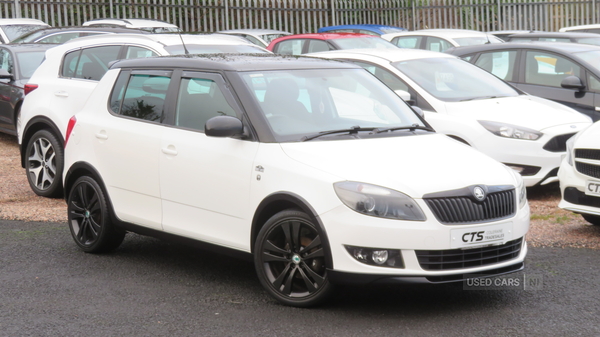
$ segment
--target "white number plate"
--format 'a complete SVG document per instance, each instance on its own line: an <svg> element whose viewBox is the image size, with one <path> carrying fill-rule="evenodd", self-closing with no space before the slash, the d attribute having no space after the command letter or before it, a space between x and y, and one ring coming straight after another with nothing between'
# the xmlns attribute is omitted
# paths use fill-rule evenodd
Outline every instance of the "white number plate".
<svg viewBox="0 0 600 337"><path fill-rule="evenodd" d="M586 182L585 189L585 193L586 195L595 196L600 196L600 181L593 181L589 180L587 181Z"/></svg>
<svg viewBox="0 0 600 337"><path fill-rule="evenodd" d="M451 230L451 248L474 248L491 244L502 244L512 239L512 221L500 224Z"/></svg>

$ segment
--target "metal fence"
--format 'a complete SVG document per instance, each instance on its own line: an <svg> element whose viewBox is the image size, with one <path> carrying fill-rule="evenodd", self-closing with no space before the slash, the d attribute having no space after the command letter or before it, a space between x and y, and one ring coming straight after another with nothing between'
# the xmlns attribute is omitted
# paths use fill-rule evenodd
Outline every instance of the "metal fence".
<svg viewBox="0 0 600 337"><path fill-rule="evenodd" d="M146 0L119 1L115 0L0 0L0 17L5 18L34 18L42 20L53 26L77 26L90 19L103 18L152 18L176 24L185 31L211 32L224 29L249 28L270 28L298 33L315 32L319 27L342 24L372 23L399 26L414 30L428 28L456 28L486 31L497 30L530 29L554 31L564 26L597 23L600 0L556 0L552 1L528 0Z"/></svg>

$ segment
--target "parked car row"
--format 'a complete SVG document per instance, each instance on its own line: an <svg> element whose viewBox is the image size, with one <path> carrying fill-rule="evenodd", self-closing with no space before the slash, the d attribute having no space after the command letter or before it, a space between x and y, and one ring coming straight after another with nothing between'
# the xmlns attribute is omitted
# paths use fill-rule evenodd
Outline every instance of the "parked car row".
<svg viewBox="0 0 600 337"><path fill-rule="evenodd" d="M269 294L282 303L303 308L324 302L338 284L352 284L456 282L475 277L501 275L523 269L530 215L525 187L559 180L566 200L560 206L585 215L590 222L599 224L594 202L600 199L600 156L595 148L598 129L590 118L564 105L531 95L493 74L481 68L474 55L471 64L452 54L401 48L376 34L328 33L295 35L270 31L226 31L211 35L167 34L158 33L173 27L113 19L84 24L99 29L140 29L142 34L95 30L96 35L73 39L59 45L37 44L46 57L23 87L22 105L11 113L21 149L21 159L33 192L46 197L63 196L67 202L69 227L75 243L86 253L110 252L122 244L127 231L179 240L253 259L259 280ZM482 45L491 46L494 37L484 34ZM558 68L559 64L542 57L535 59ZM447 46L438 41L439 52ZM411 32L388 33L401 36Z"/></svg>

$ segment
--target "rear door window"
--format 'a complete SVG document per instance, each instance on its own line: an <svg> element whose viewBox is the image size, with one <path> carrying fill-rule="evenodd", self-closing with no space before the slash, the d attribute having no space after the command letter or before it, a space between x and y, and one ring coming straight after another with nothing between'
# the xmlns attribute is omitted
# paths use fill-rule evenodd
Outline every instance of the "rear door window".
<svg viewBox="0 0 600 337"><path fill-rule="evenodd" d="M131 73L122 72L116 83L111 96L110 106L113 112L119 115L149 121L160 122L165 112L165 102L168 90L171 80L171 71L135 71Z"/></svg>
<svg viewBox="0 0 600 337"><path fill-rule="evenodd" d="M83 49L66 54L63 60L61 75L68 78L77 78L97 81L101 79L108 69L109 63L118 59L122 46L102 46Z"/></svg>

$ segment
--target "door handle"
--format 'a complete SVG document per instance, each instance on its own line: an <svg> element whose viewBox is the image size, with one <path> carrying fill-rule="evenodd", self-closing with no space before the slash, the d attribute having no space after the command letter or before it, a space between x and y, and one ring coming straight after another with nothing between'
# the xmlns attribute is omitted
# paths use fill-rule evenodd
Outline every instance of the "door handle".
<svg viewBox="0 0 600 337"><path fill-rule="evenodd" d="M67 97L69 96L68 92L64 91L58 91L54 93L55 96L60 97Z"/></svg>
<svg viewBox="0 0 600 337"><path fill-rule="evenodd" d="M165 148L162 148L162 152L165 154L169 155L176 156L178 153L176 149L173 145L170 145Z"/></svg>
<svg viewBox="0 0 600 337"><path fill-rule="evenodd" d="M108 139L108 135L105 133L107 132L103 130L95 134L96 138L97 138L101 140L106 140Z"/></svg>

